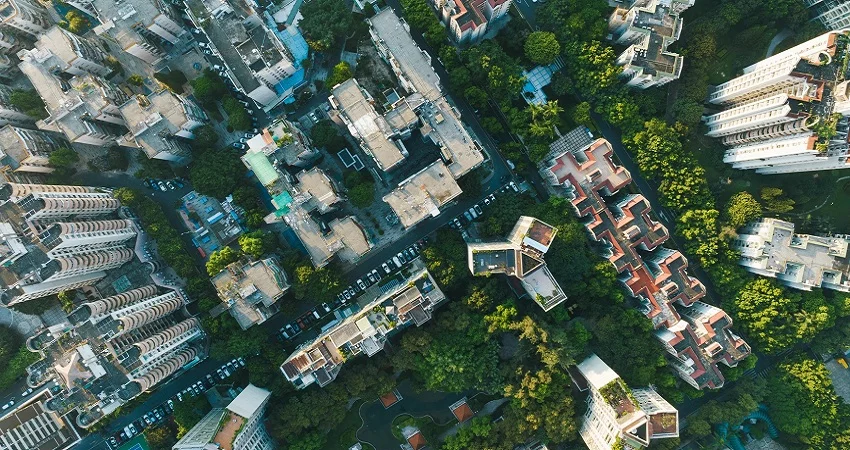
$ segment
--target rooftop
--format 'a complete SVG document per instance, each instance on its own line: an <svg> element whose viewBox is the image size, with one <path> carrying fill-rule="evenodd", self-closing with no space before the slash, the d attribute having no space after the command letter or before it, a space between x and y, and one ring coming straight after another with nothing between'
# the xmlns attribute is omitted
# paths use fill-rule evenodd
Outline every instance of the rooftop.
<svg viewBox="0 0 850 450"><path fill-rule="evenodd" d="M88 2L74 2L80 4L87 5L89 13L98 18L101 23L94 31L98 34L107 34L117 41L122 48L127 49L139 43L151 45L147 32L140 31L155 25L158 18L176 16L168 2L161 2L154 0L135 0L131 3L112 0L92 0Z"/></svg>
<svg viewBox="0 0 850 450"><path fill-rule="evenodd" d="M315 167L306 171L299 172L297 176L301 189L307 191L318 205L318 209L321 211L329 210L333 205L342 199L337 193L334 184L326 174L319 167Z"/></svg>
<svg viewBox="0 0 850 450"><path fill-rule="evenodd" d="M240 223L241 217L235 206L230 200L226 199L222 203L212 197L201 195L193 191L184 196L182 206L178 211L189 229L193 232L193 242L197 248L201 250L205 256L235 240L244 231Z"/></svg>
<svg viewBox="0 0 850 450"><path fill-rule="evenodd" d="M271 395L270 391L257 387L252 384L248 384L244 389L227 407L227 409L237 415L246 419L252 418L262 407Z"/></svg>
<svg viewBox="0 0 850 450"><path fill-rule="evenodd" d="M416 174L401 182L397 188L382 198L388 203L400 220L404 227L409 228L427 218L437 216L440 212L440 208L461 194L461 189L445 164L438 160L428 166Z"/></svg>
<svg viewBox="0 0 850 450"><path fill-rule="evenodd" d="M285 273L275 259L268 259L253 261L243 260L231 264L210 280L222 301L228 306L231 313L243 329L264 321L279 310L276 303L290 287Z"/></svg>
<svg viewBox="0 0 850 450"><path fill-rule="evenodd" d="M420 110L420 116L427 125L422 130L424 135L428 135L436 145L440 146L443 158L449 162L448 167L454 177L458 178L482 164L484 160L481 147L472 137L461 120L460 113L444 98L440 98L433 102L423 105Z"/></svg>

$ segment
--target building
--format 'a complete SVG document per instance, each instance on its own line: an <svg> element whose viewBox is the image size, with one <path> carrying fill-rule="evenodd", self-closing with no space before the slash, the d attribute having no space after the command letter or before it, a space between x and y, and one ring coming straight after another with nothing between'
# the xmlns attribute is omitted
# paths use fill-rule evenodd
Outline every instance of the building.
<svg viewBox="0 0 850 450"><path fill-rule="evenodd" d="M256 324L260 324L279 311L280 307L276 302L291 288L286 275L276 258L267 258L256 261L250 260L240 260L229 265L217 275L210 279L225 307L244 330Z"/></svg>
<svg viewBox="0 0 850 450"><path fill-rule="evenodd" d="M617 6L608 21L609 37L615 44L628 46L619 56L615 62L624 68L620 76L628 86L642 89L663 85L679 78L683 65L683 56L668 50L669 46L679 39L682 27L682 21L678 14L693 5L695 0L631 0L629 7Z"/></svg>
<svg viewBox="0 0 850 450"><path fill-rule="evenodd" d="M445 296L422 263L417 260L406 278L400 273L382 286L374 285L364 291L351 313L314 339L303 344L281 364L281 371L296 388L302 389L314 383L324 387L336 378L346 360L364 353L371 357L383 349L389 336L412 325L420 326L431 319L433 310L445 300Z"/></svg>
<svg viewBox="0 0 850 450"><path fill-rule="evenodd" d="M838 30L850 28L850 3L843 0L804 0L805 5L809 8L815 20L820 21L828 30Z"/></svg>
<svg viewBox="0 0 850 450"><path fill-rule="evenodd" d="M294 124L284 118L277 118L268 127L263 129L261 133L247 140L249 152L261 152L267 155L276 154L281 162L291 167L307 167L319 157L320 153L313 147L309 136Z"/></svg>
<svg viewBox="0 0 850 450"><path fill-rule="evenodd" d="M699 302L707 293L703 284L688 273L688 260L678 251L662 247L669 238L667 229L652 217L650 204L640 193L618 192L630 185L632 180L627 170L612 161L613 149L605 139L590 140L587 129L581 128L567 134L550 145L550 153L541 163L541 175L555 194L569 199L583 221L591 239L604 249L604 256L615 266L619 280L641 310L652 322L656 337L667 351L669 362L682 379L698 389L723 387L724 378L717 364L721 362L732 367L751 352L746 342L731 331L732 320L724 311Z"/></svg>
<svg viewBox="0 0 850 450"><path fill-rule="evenodd" d="M12 94L12 89L6 86L0 86L0 126L10 124L32 128L34 127L35 119L34 119L10 103L9 99Z"/></svg>
<svg viewBox="0 0 850 450"><path fill-rule="evenodd" d="M821 236L802 234L794 234L794 223L772 218L763 218L746 225L732 243L732 247L741 253L740 264L747 270L756 274L777 279L784 284L793 288L807 291L816 288L830 289L850 293L850 255L848 251L850 235Z"/></svg>
<svg viewBox="0 0 850 450"><path fill-rule="evenodd" d="M440 161L436 161L407 179L399 183L398 187L384 196L383 200L390 206L405 228L410 228L429 217L435 217L440 214L440 209L459 196L463 192L446 166Z"/></svg>
<svg viewBox="0 0 850 450"><path fill-rule="evenodd" d="M470 45L481 41L489 33L492 24L506 16L513 0L432 0L433 5L436 9L441 20L446 26L453 41L458 45Z"/></svg>
<svg viewBox="0 0 850 450"><path fill-rule="evenodd" d="M228 197L222 203L212 197L202 195L192 191L183 197L182 205L178 210L187 228L192 234L192 241L201 256L206 258L213 252L220 249L237 239L245 231L241 225L242 219L238 207L232 203L232 197Z"/></svg>
<svg viewBox="0 0 850 450"><path fill-rule="evenodd" d="M49 154L58 149L70 146L61 134L46 131L21 128L11 125L7 125L0 128L0 166L14 172L29 174L47 174L52 173L54 169L49 165Z"/></svg>
<svg viewBox="0 0 850 450"><path fill-rule="evenodd" d="M36 0L2 0L0 3L0 22L5 27L35 37L37 37L51 27L53 23L44 6Z"/></svg>
<svg viewBox="0 0 850 450"><path fill-rule="evenodd" d="M302 171L294 177L284 170L277 168L287 156L279 154L276 146L268 145L263 147L254 146L241 158L243 162L254 174L269 194L274 211L265 218L267 223L283 222L290 227L309 256L315 267L322 267L329 263L331 258L337 255L344 261L355 263L373 247L364 229L353 216L325 218L321 214L332 210L334 204L341 200L330 178L317 167L307 172Z"/></svg>
<svg viewBox="0 0 850 450"><path fill-rule="evenodd" d="M352 78L334 87L328 101L337 112L350 133L358 142L362 150L368 155L372 157L379 169L386 171L393 169L401 163L409 154L399 139L394 139L395 135L386 119L377 113L373 105L374 101L356 80Z"/></svg>
<svg viewBox="0 0 850 450"><path fill-rule="evenodd" d="M69 78L66 72L57 71L61 61L54 53L41 49L21 52L22 61L18 66L21 71L30 81L44 102L49 116L37 123L39 128L64 134L68 141L75 143L103 146L115 145L120 137L126 132L126 123L118 107L130 98L125 93L103 77L83 71Z"/></svg>
<svg viewBox="0 0 850 450"><path fill-rule="evenodd" d="M3 412L0 421L0 448L11 450L62 450L69 449L80 441L80 435L67 418L47 409L45 405L48 389L42 389L40 393L24 402L20 403L13 409Z"/></svg>
<svg viewBox="0 0 850 450"><path fill-rule="evenodd" d="M21 60L25 60L27 54L35 54L31 58L48 65L50 72L54 74L65 73L72 75L82 75L86 73L103 77L108 76L111 72L106 63L107 55L98 43L83 37L74 34L55 26L39 34L34 49L19 51L18 56Z"/></svg>
<svg viewBox="0 0 850 450"><path fill-rule="evenodd" d="M566 295L548 268L543 258L557 234L557 229L533 217L521 216L505 241L467 243L469 269L474 276L488 276L492 274L504 274L517 279L530 298L547 312L567 299Z"/></svg>
<svg viewBox="0 0 850 450"><path fill-rule="evenodd" d="M293 103L295 89L303 85L305 81L305 70L301 65L301 61L307 57L306 41L295 30L287 31L286 21L289 17L278 16L283 21L278 24L275 18L266 11L262 17L255 13L220 2L210 13L206 34L221 57L228 72L228 76L239 90L258 103L266 112L284 102ZM274 24L274 29L282 31L273 32L267 24ZM285 43L293 46L294 51L287 47Z"/></svg>
<svg viewBox="0 0 850 450"><path fill-rule="evenodd" d="M133 249L127 246L135 243L137 228L133 222L119 216L120 202L109 194L92 187L6 183L0 186L0 229L4 243L0 249L0 281L3 287L0 303L9 305L89 285L106 276L106 271L122 266L134 257Z"/></svg>
<svg viewBox="0 0 850 450"><path fill-rule="evenodd" d="M208 121L206 113L195 102L168 89L163 89L150 95L138 95L122 104L118 110L131 132L121 138L121 144L140 148L150 159L158 159L184 165L191 161L191 141L194 137L193 131Z"/></svg>
<svg viewBox="0 0 850 450"><path fill-rule="evenodd" d="M249 384L224 408L214 408L178 441L171 449L176 450L199 450L218 449L237 450L273 450L275 446L265 429L263 422L263 417L271 395L270 391Z"/></svg>
<svg viewBox="0 0 850 450"><path fill-rule="evenodd" d="M116 44L120 49L151 65L155 65L163 59L167 59L182 37L188 36L188 32L183 25L178 13L174 10L169 2L150 0L135 0L131 3L112 0L67 0L68 4L97 18L100 23L93 31L101 38Z"/></svg>
<svg viewBox="0 0 850 450"><path fill-rule="evenodd" d="M417 46L410 34L408 25L393 12L392 8L386 8L367 20L370 25L370 36L379 54L389 65L397 77L402 87L409 95L418 94L422 98L416 102L416 110L422 123L421 132L440 148L442 161L447 167L456 180L481 165L484 160L481 146L463 124L460 113L450 103L442 89L439 78L431 64L431 56Z"/></svg>
<svg viewBox="0 0 850 450"><path fill-rule="evenodd" d="M716 86L709 94L708 101L724 110L706 115L702 119L708 129L707 136L719 138L727 148L723 160L735 168L765 174L793 173L848 168L848 135L850 108L850 82L844 81L849 70L841 64L847 55L850 31L829 32L745 68L743 75Z"/></svg>
<svg viewBox="0 0 850 450"><path fill-rule="evenodd" d="M596 355L592 355L577 366L579 375L585 380L589 390L586 410L580 430L580 436L590 450L640 449L651 445L652 440L679 437L678 411L652 388L631 389L619 376Z"/></svg>

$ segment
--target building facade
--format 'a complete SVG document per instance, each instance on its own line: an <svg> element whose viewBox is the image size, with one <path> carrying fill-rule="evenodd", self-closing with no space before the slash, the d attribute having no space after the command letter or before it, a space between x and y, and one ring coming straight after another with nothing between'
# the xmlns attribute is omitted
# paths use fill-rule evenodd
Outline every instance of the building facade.
<svg viewBox="0 0 850 450"><path fill-rule="evenodd" d="M45 131L22 128L10 125L0 127L0 166L14 172L29 174L47 174L52 173L54 169L49 165L49 155L58 148L69 147L68 143L61 134Z"/></svg>
<svg viewBox="0 0 850 450"><path fill-rule="evenodd" d="M591 140L588 129L580 128L561 137L550 146L551 152L541 163L541 176L549 182L554 193L570 200L578 215L582 217L591 239L605 248L604 255L614 266L627 293L636 300L641 311L652 321L656 337L666 350L670 364L682 379L698 389L723 387L724 378L717 364L721 362L732 368L751 352L746 342L731 331L732 320L724 311L698 301L707 293L702 283L688 273L688 261L679 251L666 248L662 244L670 238L665 226L652 217L650 204L640 193L618 193L633 182L627 170L612 161L613 149L605 139Z"/></svg>
<svg viewBox="0 0 850 450"><path fill-rule="evenodd" d="M432 0L433 5L436 9L441 20L446 26L453 41L458 45L470 45L480 42L492 28L492 24L506 16L513 0Z"/></svg>
<svg viewBox="0 0 850 450"><path fill-rule="evenodd" d="M0 22L5 27L36 37L51 27L52 21L44 6L36 0L2 0L0 3Z"/></svg>
<svg viewBox="0 0 850 450"><path fill-rule="evenodd" d="M745 225L732 243L732 247L741 253L740 264L747 270L755 274L777 279L784 284L795 289L808 290L819 288L850 292L850 255L847 250L850 245L850 235L821 236L795 233L793 223L773 218L763 218Z"/></svg>
<svg viewBox="0 0 850 450"><path fill-rule="evenodd" d="M650 446L652 440L679 437L678 411L652 388L632 389L624 383L622 379L596 355L592 355L577 366L578 372L589 389L587 408L579 432L582 439L590 450L639 449Z"/></svg>
<svg viewBox="0 0 850 450"><path fill-rule="evenodd" d="M86 73L103 77L109 75L111 71L106 63L107 55L97 43L86 38L69 32L55 26L39 34L35 48L28 50L21 50L18 55L21 60L25 60L25 55L35 52L40 54L49 53L51 73L66 73L70 75L82 75ZM33 56L34 59L45 59L49 56Z"/></svg>
<svg viewBox="0 0 850 450"><path fill-rule="evenodd" d="M815 20L820 21L828 30L837 30L850 28L850 3L843 0L804 0L804 2L811 12Z"/></svg>
<svg viewBox="0 0 850 450"><path fill-rule="evenodd" d="M628 86L641 89L663 85L679 78L683 65L683 56L668 50L669 45L678 40L682 29L682 20L678 14L694 4L694 0L632 0L629 6L617 6L608 21L609 37L616 44L629 46L617 58L616 63L624 68L620 76Z"/></svg>
<svg viewBox="0 0 850 450"><path fill-rule="evenodd" d="M849 168L848 159L848 136L850 108L850 82L844 81L849 70L840 64L849 51L850 31L827 33L747 67L741 76L716 86L709 94L708 102L723 110L702 117L708 129L707 136L719 138L727 148L723 160L735 168L765 174L778 174Z"/></svg>

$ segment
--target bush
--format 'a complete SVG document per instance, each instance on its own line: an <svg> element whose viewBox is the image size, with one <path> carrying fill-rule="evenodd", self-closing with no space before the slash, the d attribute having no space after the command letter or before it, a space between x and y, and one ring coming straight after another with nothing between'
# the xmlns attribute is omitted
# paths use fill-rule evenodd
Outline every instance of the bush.
<svg viewBox="0 0 850 450"><path fill-rule="evenodd" d="M35 90L13 90L9 97L9 103L13 106L29 116L39 120L47 118L48 114L42 99Z"/></svg>
<svg viewBox="0 0 850 450"><path fill-rule="evenodd" d="M169 89L178 94L182 94L184 91L183 87L188 81L184 73L178 70L173 70L169 72L159 72L154 74L154 78L169 88Z"/></svg>
<svg viewBox="0 0 850 450"><path fill-rule="evenodd" d="M141 75L137 74L132 74L134 75L130 75L127 79L127 82L135 86L142 86L144 83L144 79Z"/></svg>
<svg viewBox="0 0 850 450"><path fill-rule="evenodd" d="M129 158L124 150L117 146L113 146L108 149L106 157L107 161L107 166L108 170L117 170L124 171L128 169L129 165Z"/></svg>
<svg viewBox="0 0 850 450"><path fill-rule="evenodd" d="M338 62L338 64L334 66L331 75L326 79L327 86L332 87L345 81L353 77L353 73L349 64L344 61Z"/></svg>

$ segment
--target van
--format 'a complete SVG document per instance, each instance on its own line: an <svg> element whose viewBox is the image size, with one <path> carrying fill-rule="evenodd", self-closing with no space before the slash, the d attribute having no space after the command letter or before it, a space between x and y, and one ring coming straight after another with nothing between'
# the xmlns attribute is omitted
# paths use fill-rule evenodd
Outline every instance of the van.
<svg viewBox="0 0 850 450"><path fill-rule="evenodd" d="M319 319L321 317L318 312L319 311L314 310L312 313L313 316L317 319Z"/></svg>

